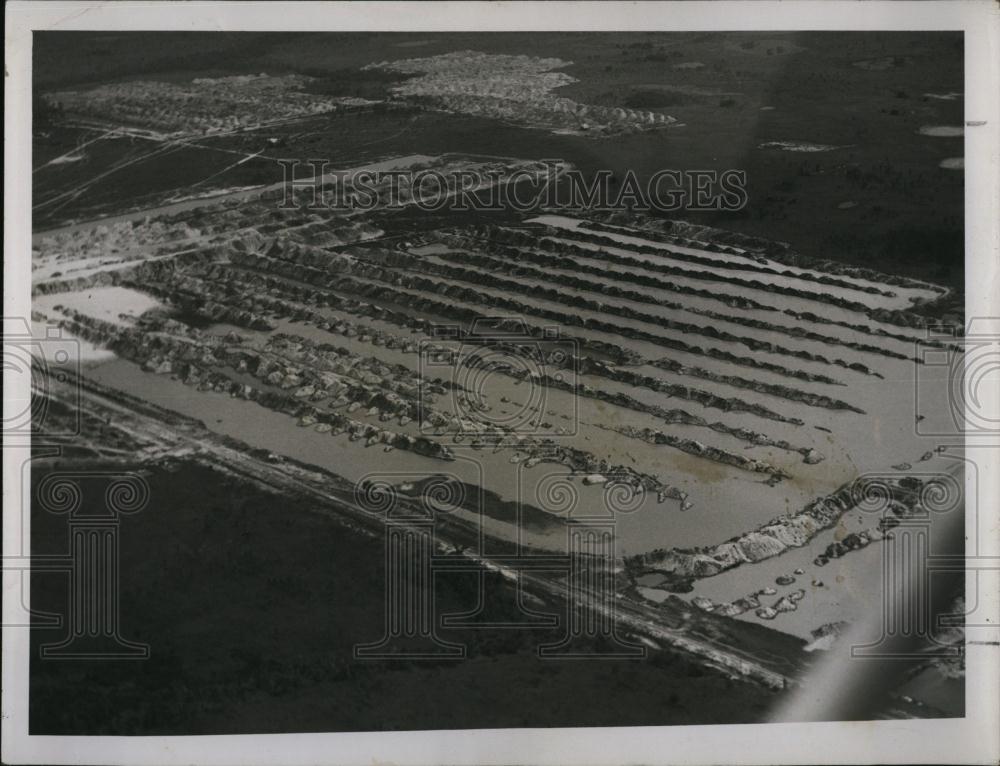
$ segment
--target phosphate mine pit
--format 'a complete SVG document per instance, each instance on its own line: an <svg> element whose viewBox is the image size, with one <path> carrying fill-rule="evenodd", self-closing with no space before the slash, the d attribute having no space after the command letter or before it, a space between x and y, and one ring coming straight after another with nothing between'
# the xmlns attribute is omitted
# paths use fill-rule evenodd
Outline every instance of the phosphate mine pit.
<svg viewBox="0 0 1000 766"><path fill-rule="evenodd" d="M55 324L84 345L82 374L88 379L203 422L208 430L327 470L355 483L376 475L404 492L433 477L451 486L451 519L538 551L565 549L567 525L590 515L613 512L621 593L654 605L675 593L697 608L807 637L821 625L856 617L878 600L878 546L893 524L867 513L849 487L861 475L891 475L900 517L917 504L908 474L954 472L955 459L927 434L947 431L946 408L922 411L921 401L947 401L948 367L921 364L924 349L951 350L949 342L928 337L929 310L951 297L942 286L816 260L733 233L630 216L543 213L512 220L457 222L410 231L392 215L331 210L280 210L265 195L241 194L222 201L204 200L108 225L84 224L34 235L34 321Z"/></svg>

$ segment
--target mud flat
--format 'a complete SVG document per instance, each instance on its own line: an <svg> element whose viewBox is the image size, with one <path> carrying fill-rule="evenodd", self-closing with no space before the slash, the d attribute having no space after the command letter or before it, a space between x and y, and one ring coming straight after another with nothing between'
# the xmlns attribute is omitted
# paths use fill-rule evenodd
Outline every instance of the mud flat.
<svg viewBox="0 0 1000 766"><path fill-rule="evenodd" d="M55 313L55 307L60 306L66 310L75 311L116 324L124 326L148 311L164 306L148 294L133 289L116 286L96 287L79 292L57 293L35 297L32 304L33 309L47 314Z"/></svg>
<svg viewBox="0 0 1000 766"><path fill-rule="evenodd" d="M923 126L917 131L921 135L935 137L960 137L964 135L964 128L961 126Z"/></svg>
<svg viewBox="0 0 1000 766"><path fill-rule="evenodd" d="M932 478L925 484L921 479L906 476L873 480L871 484L856 483L825 499L828 508L818 513L815 505L798 515L785 517L718 547L698 552L669 552L625 560L635 583L662 592L674 590L689 591L694 607L751 621L778 621L784 629L806 639L818 624L819 615L837 614L841 620L853 620L872 613L882 602L883 545L892 545L893 528L914 513L921 518L928 512L920 505L933 494L936 502L959 503L959 484ZM954 471L955 461L944 459L928 465L942 477ZM737 600L731 594L752 585L756 590Z"/></svg>
<svg viewBox="0 0 1000 766"><path fill-rule="evenodd" d="M826 152L847 147L833 145L812 143L799 141L768 141L758 145L757 149L776 149L789 152L806 153Z"/></svg>

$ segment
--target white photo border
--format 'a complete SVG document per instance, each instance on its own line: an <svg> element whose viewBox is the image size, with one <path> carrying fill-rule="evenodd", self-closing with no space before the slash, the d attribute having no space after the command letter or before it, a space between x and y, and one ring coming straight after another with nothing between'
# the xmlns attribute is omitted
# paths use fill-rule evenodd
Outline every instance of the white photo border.
<svg viewBox="0 0 1000 766"><path fill-rule="evenodd" d="M808 30L877 31L963 30L965 39L966 318L1000 316L1000 9L991 0L842 2L838 0L726 1L714 2L341 2L113 2L12 2L6 6L4 317L30 317L31 167L31 36L33 30L326 31L785 31ZM968 645L965 719L788 724L546 729L512 729L215 736L32 736L28 734L28 630L3 630L2 757L3 763L158 764L524 764L895 763L997 763L1000 758L1000 649L993 640ZM4 445L4 554L30 530L22 528L20 469L29 448ZM1000 498L999 448L980 453L978 498ZM26 378L4 369L4 417L29 398ZM991 533L978 555L1000 556L997 506L972 510ZM997 624L1000 595L998 571L979 573L979 596L994 607L991 619ZM4 571L4 623L16 607L10 597L20 586L20 573Z"/></svg>

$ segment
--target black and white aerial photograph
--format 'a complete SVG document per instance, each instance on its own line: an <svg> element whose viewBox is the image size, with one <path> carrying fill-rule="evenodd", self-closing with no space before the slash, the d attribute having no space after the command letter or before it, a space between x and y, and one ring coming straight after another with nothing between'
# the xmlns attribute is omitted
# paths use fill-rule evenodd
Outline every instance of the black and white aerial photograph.
<svg viewBox="0 0 1000 766"><path fill-rule="evenodd" d="M4 261L24 274L24 312L5 306L4 373L24 377L29 399L4 398L4 472L20 489L4 506L4 645L16 631L25 699L17 723L30 738L163 738L208 735L436 732L441 739L423 762L443 763L450 739L477 730L549 730L759 724L754 743L776 764L782 723L971 721L970 651L996 671L995 504L987 459L996 452L1000 323L967 308L996 264L995 242L985 240L974 272L968 205L972 139L996 131L995 92L970 103L968 18L979 19L996 42L996 6L972 2L953 29L763 30L572 31L452 31L440 5L441 31L394 30L375 4L338 3L341 17L367 6L368 31L253 29L207 27L62 29L57 22L28 32L22 145L7 148L24 158L23 241ZM984 731L970 762L995 758L996 734ZM942 759L943 740L909 756ZM843 763L857 752L846 728Z"/></svg>

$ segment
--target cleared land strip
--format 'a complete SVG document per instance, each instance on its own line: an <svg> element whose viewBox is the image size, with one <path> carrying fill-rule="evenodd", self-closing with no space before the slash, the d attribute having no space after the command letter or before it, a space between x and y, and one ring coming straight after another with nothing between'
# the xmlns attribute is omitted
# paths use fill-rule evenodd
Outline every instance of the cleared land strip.
<svg viewBox="0 0 1000 766"><path fill-rule="evenodd" d="M755 352L764 352L842 368L863 374L879 377L880 373L859 362L850 362L837 358L833 359L801 349L793 349L747 336L740 336L710 327L704 327L638 311L627 306L597 301L569 294L541 285L530 285L493 276L484 284L484 274L459 267L430 263L411 256L408 262L405 255L389 251L379 258L392 266L363 268L354 271L357 276L388 284L440 295L445 292L466 300L478 294L480 301L487 298L499 308L551 318L553 309L505 297L512 294L543 303L554 303L598 315L607 315L688 335L700 335L718 342L741 345ZM636 328L619 327L604 321L573 313L566 323L587 326L675 348L682 342ZM427 273L453 282L449 285L426 275ZM467 289L454 282L470 285ZM502 296L489 291L502 291Z"/></svg>
<svg viewBox="0 0 1000 766"><path fill-rule="evenodd" d="M654 261L631 257L612 252L606 246L598 245L564 236L565 232L560 231L557 236L544 236L537 240L537 247L558 253L563 248L569 248L569 254L580 255L590 253L592 258L596 252L602 260L610 256L614 256L635 262L633 265L645 264L658 272L692 280L703 281L792 298L827 304L846 311L863 314L870 310L869 306L858 301L824 292L803 289L770 281L748 279L691 268L680 267ZM614 249L630 252L627 247L617 245Z"/></svg>
<svg viewBox="0 0 1000 766"><path fill-rule="evenodd" d="M348 337L361 334L371 340L370 331L342 321L333 322L308 307L330 305L413 329L425 324L405 314L394 315L387 310L308 288L295 287L276 279L233 270L221 264L209 266L206 273L198 276L176 270L165 264L149 265L123 283L143 287L216 321L225 321L249 327L267 327L260 312L269 311L309 321L325 330L344 333ZM801 425L801 420L782 416L757 404L749 404L737 398L725 398L685 385L675 385L627 368L610 366L598 360L586 357L562 362L577 367L580 374L601 377L630 386L639 387L726 411L744 411L766 418ZM807 450L747 429L729 427L718 423L709 425L701 418L676 409L666 410L643 404L625 395L608 393L580 384L576 393L647 413L667 423L681 422L693 425L703 425L758 445L768 444L807 455ZM691 373L709 380L722 382L813 406L840 409L849 406L823 396L776 385L718 374L666 360L652 363L674 373ZM381 338L380 343L390 342L412 351L416 349L411 340ZM309 303L292 302L260 293L281 291ZM517 346L503 349L517 354Z"/></svg>
<svg viewBox="0 0 1000 766"><path fill-rule="evenodd" d="M765 321L795 330L808 323L826 335L832 335L831 328L842 328L859 337L853 338L840 338L847 343L867 344L867 336L880 341L891 340L905 344L905 351L911 351L917 344L944 348L947 344L928 336L927 332L893 325L877 326L872 316L867 317L873 324L857 321L849 316L839 318L818 314L804 306L793 308L778 308L779 301L758 302L747 296L747 292L698 289L688 280L681 278L664 279L640 265L621 266L605 262L596 250L588 256L566 257L528 250L514 259L560 273L576 276L582 274L625 285L634 290L653 294L667 292L676 293L690 311L707 316L718 312L717 303L727 307L722 314L728 321L739 322L735 317L757 318L752 315L759 313Z"/></svg>
<svg viewBox="0 0 1000 766"><path fill-rule="evenodd" d="M702 271L680 268L623 254L628 252L628 248L619 246L620 253L578 240L574 241L564 236L568 230L558 228L552 236L544 232L514 231L506 229L510 233L508 243L535 248L558 254L600 260L636 268L641 268L695 281L708 281L717 284L726 284L766 293L770 293L815 303L819 302L853 314L860 314L872 320L903 327L913 327L911 313L904 310L873 308L863 303L824 293L783 286L752 280L743 280Z"/></svg>
<svg viewBox="0 0 1000 766"><path fill-rule="evenodd" d="M398 274L385 274L385 281L370 283L342 273L332 272L328 265L322 269L288 260L259 255L233 253L233 264L259 272L270 272L307 285L324 287L339 294L363 297L368 300L377 300L454 320L468 320L496 315L457 305L456 300L491 309L500 309L519 315L533 315L571 326L577 326L614 335L643 340L659 346L704 356L742 366L765 370L788 377L829 384L839 384L836 380L825 376L789 368L750 357L744 357L714 348L702 348L674 339L633 330L597 320L584 319L578 314L530 307L521 302L489 295L480 289L466 288L452 288L416 277L405 278ZM576 338L586 348L595 352L600 357L607 356L620 363L637 363L642 358L605 342ZM413 289L414 293L404 292L397 288ZM351 270L353 264L343 267Z"/></svg>
<svg viewBox="0 0 1000 766"><path fill-rule="evenodd" d="M650 492L662 502L669 498L685 501L686 495L652 474L599 459L591 452L479 419L469 411L459 415L430 406L437 399L426 392L427 384L405 365L387 365L375 358L360 356L344 348L285 334L271 335L262 347L248 348L240 337L207 336L194 329L182 330L170 320L148 321L139 327L124 327L71 311L62 325L78 336L104 345L151 372L174 375L197 390L226 393L298 419L298 425L336 436L346 433L351 440L389 450L398 449L442 460L454 460L453 452L441 440L448 436L473 439L473 446L528 452L530 463L556 463L587 474L598 472L615 483L631 486L635 492ZM659 431L653 444L668 446L703 459L772 477L775 482L788 475L765 461ZM430 435L405 428L412 423L432 428ZM819 462L819 454L800 450L809 462ZM446 387L433 382L429 388L443 394ZM639 438L628 429L619 432L625 437ZM689 424L703 425L704 421L689 420ZM356 419L366 416L378 423Z"/></svg>
<svg viewBox="0 0 1000 766"><path fill-rule="evenodd" d="M549 252L540 252L529 247L535 241L529 238L526 245L509 245L489 236L463 232L460 236L450 235L442 236L441 241L446 245L462 248L475 247L489 255L542 267L552 273L564 273L571 276L583 274L659 291L677 293L683 296L721 303L734 313L723 313L727 321L738 322L739 311L759 311L791 317L797 321L833 327L841 327L865 335L896 340L911 346L918 344L942 348L947 345L939 340L927 337L927 333L909 334L892 329L822 316L809 311L797 311L791 308L778 309L773 303L761 303L745 296L705 289L656 277L655 264L609 253L605 259L599 251L588 251L570 257ZM509 235L518 237L524 232L494 228L491 232L505 232L499 239L504 239ZM710 317L714 310L687 306L687 310ZM608 266L616 263L627 270L619 271Z"/></svg>
<svg viewBox="0 0 1000 766"><path fill-rule="evenodd" d="M838 381L821 374L791 369L756 358L742 357L711 347L704 349L670 337L655 335L627 326L619 326L596 319L582 317L577 313L560 312L495 295L481 287L475 288L424 280L419 277L405 278L388 274L377 280L370 272L361 277L332 277L312 267L292 266L281 260L260 261L261 256L240 255L233 258L235 265L258 271L274 273L289 279L311 285L326 283L334 291L345 296L360 295L370 299L450 319L461 318L456 312L462 309L465 318L492 316L496 313L482 313L479 309L485 304L486 308L499 308L518 315L534 315L607 335L636 339L696 355L704 355L718 360L761 369L782 376L831 385L843 385ZM640 364L643 358L631 350L586 336L573 336L573 340L582 344L599 358L606 357L623 364ZM441 301L442 297L451 298L450 302Z"/></svg>
<svg viewBox="0 0 1000 766"><path fill-rule="evenodd" d="M283 279L249 270L245 272L217 263L197 277L185 273L171 283L169 275L154 290L164 298L176 297L177 291L187 291L192 297L198 295L200 282L212 285L211 300L205 307L211 319L260 328L257 318L264 311L284 311L297 319L323 322L324 318L309 306L327 306L356 315L369 316L409 327L425 327L428 323L403 312L396 312L368 303L311 287L291 285ZM745 402L736 398L725 398L688 386L675 385L637 374L627 369L612 368L594 360L566 360L588 374L603 375L613 380L643 386L655 391L725 411L743 411L768 419L797 424L801 421L783 416L759 405ZM404 294L395 303L421 309L435 308L450 319L458 318L470 324L477 320L489 320L494 316L444 303L429 307L409 299ZM792 389L781 389L787 398L836 409L853 409L850 405ZM283 299L268 295L254 299L254 312L240 306L249 291L258 291L262 288L269 293L278 292L288 297ZM544 337L544 329L527 326L535 337ZM147 290L151 290L149 280L142 280ZM593 341L581 340L580 344L585 345Z"/></svg>
<svg viewBox="0 0 1000 766"><path fill-rule="evenodd" d="M891 330L857 322L835 319L789 308L779 309L773 303L762 303L742 294L736 295L656 278L647 272L689 277L689 275L669 268L659 268L657 263L618 254L578 248L569 256L569 246L560 249L554 241L542 246L538 237L524 231L500 227L483 226L476 229L463 230L456 236L444 236L442 242L467 247L474 243L488 253L521 262L595 276L723 303L727 307L778 313L815 324L843 327L863 334L892 339L911 344L918 343L934 346L944 346L941 342L921 335L899 332L909 325L891 325ZM608 264L623 267L625 271L608 269ZM862 315L872 318L866 309Z"/></svg>
<svg viewBox="0 0 1000 766"><path fill-rule="evenodd" d="M390 267L435 273L445 276L463 274L474 280L477 272L469 267L531 281L533 285L548 283L571 290L593 292L610 298L654 305L686 312L720 321L747 326L752 328L829 345L842 346L857 351L907 360L910 356L883 347L846 341L827 334L814 333L800 326L794 327L775 324L742 316L700 309L644 293L574 276L527 266L513 265L500 259L465 251L459 252L452 251L430 255L416 256L395 251L375 255L378 261ZM713 328L667 320L646 320L647 314L640 315L616 304L601 304L604 311L637 318L674 329L724 340L735 337ZM540 287L527 288L516 282L501 280L481 274L480 278L487 278L492 285L513 289L512 285L519 284L521 292L548 297L551 293ZM581 299L565 293L559 293L561 302L574 304ZM463 264L462 270L436 265L433 261L443 261L449 264ZM619 275L605 271L605 275L616 279ZM807 352L794 351L789 353L799 355ZM759 349L761 341L753 341ZM848 366L835 361L831 363Z"/></svg>
<svg viewBox="0 0 1000 766"><path fill-rule="evenodd" d="M662 279L647 262L636 261L627 265L613 263L613 258L604 259L598 251L572 257L532 249L528 246L506 245L484 238L448 235L441 238L442 246L465 251L474 250L486 256L504 261L540 267L551 273L575 277L581 274L650 290L673 293L688 300L684 309L707 316L715 314L726 317L728 321L736 321L730 313L721 314L713 309L699 306L693 304L711 302L724 304L730 312L759 312L774 316L787 316L801 322L824 325L824 329L835 326L844 328L860 334L901 341L911 346L915 343L942 346L941 342L916 334L909 334L861 323L824 317L808 311L799 311L790 308L778 309L773 302L762 303L744 295L699 288L675 279ZM795 329L801 324L785 324L780 327ZM443 253L435 252L430 255L440 257Z"/></svg>
<svg viewBox="0 0 1000 766"><path fill-rule="evenodd" d="M772 268L758 263L752 259L736 261L697 255L679 250L668 245L644 243L636 237L617 239L599 234L587 228L567 228L547 227L546 233L564 239L585 242L595 245L632 250L641 254L708 268L718 275L718 271L743 271L785 279L816 283L823 286L850 290L885 297L896 297L897 293L869 284L860 284L830 276L798 270ZM621 240L629 238L637 240L633 242Z"/></svg>
<svg viewBox="0 0 1000 766"><path fill-rule="evenodd" d="M729 231L701 226L696 228L708 241L694 240L663 230L663 226L675 223L656 219L647 218L636 227L610 224L595 220L580 220L577 229L608 233L613 237L627 237L631 240L638 240L640 244L666 243L696 255L706 253L721 258L720 253L769 265L786 267L796 273L807 271L819 276L838 277L851 284L890 286L905 291L919 291L930 296L946 294L948 290L942 286L900 275L877 271L866 267L804 255L791 250L785 245ZM563 222L574 220L555 217L552 221L559 228L566 228ZM690 224L678 221L682 228L691 228Z"/></svg>
<svg viewBox="0 0 1000 766"><path fill-rule="evenodd" d="M726 383L737 387L759 389L767 384L731 375L726 375L710 370L694 366L671 365L667 360L660 360L663 367L679 373ZM754 367L766 369L784 376L790 375L805 380L828 383L838 383L828 377L794 371L776 365L770 366L760 363L758 359ZM821 403L822 399L811 394L806 394L778 386L770 390L774 395L797 399L812 404ZM608 355L611 351L607 345L589 341L588 347L599 352L602 357ZM229 246L221 246L203 251L211 257L224 257ZM723 361L732 361L733 357L722 352L718 352L714 349L708 349L707 355ZM59 289L57 282L42 288L46 291ZM144 289L143 281L139 279L134 285L140 289ZM696 353L700 353L700 349L688 346L681 346ZM301 248L305 252L322 252L312 248ZM619 358L623 361L631 361L612 354L612 358ZM323 260L329 261L331 256L324 254ZM190 260L203 260L203 254L200 258ZM315 284L314 280L309 280L310 284Z"/></svg>
<svg viewBox="0 0 1000 766"><path fill-rule="evenodd" d="M675 276L679 279L697 282L713 281L722 292L758 291L765 294L770 293L782 295L789 307L799 311L811 311L807 307L818 303L829 307L829 318L841 321L854 321L855 315L861 314L871 321L875 321L891 326L925 330L934 324L935 320L927 314L930 304L923 308L924 313L919 313L910 304L895 307L879 305L870 305L840 296L800 289L774 283L766 283L725 278L703 272L686 271L682 269L673 269ZM573 245L580 253L591 252L591 258L603 261L607 255L630 257L628 249L620 249L617 254L595 245L589 246L584 242L583 246ZM945 306L951 293L946 293L935 297L934 301L937 305Z"/></svg>

